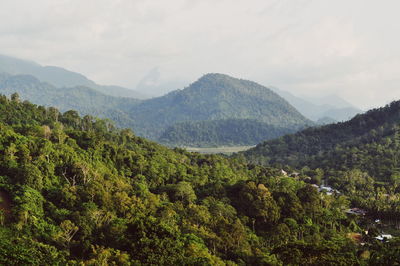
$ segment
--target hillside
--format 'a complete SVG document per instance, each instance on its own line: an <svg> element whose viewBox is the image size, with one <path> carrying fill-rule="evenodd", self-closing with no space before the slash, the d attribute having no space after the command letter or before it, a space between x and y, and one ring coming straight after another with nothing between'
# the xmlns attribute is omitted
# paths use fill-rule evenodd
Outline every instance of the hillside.
<svg viewBox="0 0 400 266"><path fill-rule="evenodd" d="M89 115L111 119L116 122L119 127L133 127L134 121L123 111L132 105L137 104L139 100L127 98L120 98L105 95L87 87L57 88L50 84L41 82L33 76L25 75L17 75L13 76L5 73L0 73L0 93L9 96L17 91L22 100L28 100L34 103L50 107L54 106L64 112L70 110L76 110L83 115Z"/></svg>
<svg viewBox="0 0 400 266"><path fill-rule="evenodd" d="M311 182L319 184L329 184L349 198L352 206L365 210L371 219L384 219L386 226L385 230L391 227L398 231L400 220L400 123L400 100L382 108L372 110L357 116L348 122L307 129L292 135L288 135L275 140L265 142L242 154L250 161L266 165L288 165L285 167L295 167L304 175L310 176Z"/></svg>
<svg viewBox="0 0 400 266"><path fill-rule="evenodd" d="M199 147L228 146L237 145L248 146L255 145L263 141L276 138L290 133L294 133L296 129L285 128L281 128L267 124L267 123L249 119L226 119L222 120L215 120L192 122L185 122L177 123L165 130L159 139L159 143L183 146Z"/></svg>
<svg viewBox="0 0 400 266"><path fill-rule="evenodd" d="M146 96L136 91L117 86L106 86L97 84L83 75L78 73L67 70L63 68L52 66L42 66L34 62L24 60L4 55L0 55L0 73L8 73L12 75L30 75L35 77L41 81L49 83L56 87L62 88L63 87L73 87L82 86L94 89L107 95L122 97L128 97L141 99L146 97Z"/></svg>
<svg viewBox="0 0 400 266"><path fill-rule="evenodd" d="M86 117L81 118L72 111L62 114L53 108L32 105L28 102L21 103L14 94L11 100L0 96L0 198L9 204L0 206L0 210L13 209L6 216L0 215L0 263L6 265L167 265L336 265L379 264L383 262L394 262L399 249L397 242L378 244L370 239L364 248L357 245L346 236L357 229L352 218L342 212L349 205L345 198L325 195L302 181L282 176L280 169L265 168L214 155L192 154L179 149L171 150L136 136L129 130L116 130L106 121ZM371 259L357 256L366 250L371 253Z"/></svg>
<svg viewBox="0 0 400 266"><path fill-rule="evenodd" d="M267 141L244 153L250 160L265 164L272 164L277 163L295 166L307 165L309 163L314 162L319 165L324 162L328 162L333 152L340 150L350 150L354 147L363 150L384 141L388 138L391 139L390 144L393 145L397 133L397 129L400 123L400 102L394 102L385 107L371 110L362 115L358 115L349 121L320 127L309 128L292 135L288 135L275 140ZM348 163L347 157L335 156L334 161L338 163L337 167L343 166ZM393 156L387 156L380 154L379 160L386 161ZM356 165L356 161L357 156L353 156L352 163ZM372 169L372 163L370 168L367 163L364 167Z"/></svg>
<svg viewBox="0 0 400 266"><path fill-rule="evenodd" d="M205 75L185 89L174 91L164 96L151 99L142 102L131 109L130 113L136 117L136 122L143 131L138 131L141 135L155 139L161 135L164 129L178 122L199 121L227 119L251 119L266 123L273 126L295 129L303 127L308 124L313 123L302 115L285 100L269 89L254 82L238 79L222 74L208 74Z"/></svg>
<svg viewBox="0 0 400 266"><path fill-rule="evenodd" d="M258 145L253 149L243 152L248 160L266 165L275 164L287 165L298 168L306 166L314 169L319 168L337 178L336 182L340 182L341 176L345 176L344 172L355 170L363 172L378 184L392 187L399 182L399 178L400 140L399 136L400 120L400 100L382 108L370 110L364 114L358 115L349 121L320 127L306 129L295 134L285 136L278 139L265 142Z"/></svg>

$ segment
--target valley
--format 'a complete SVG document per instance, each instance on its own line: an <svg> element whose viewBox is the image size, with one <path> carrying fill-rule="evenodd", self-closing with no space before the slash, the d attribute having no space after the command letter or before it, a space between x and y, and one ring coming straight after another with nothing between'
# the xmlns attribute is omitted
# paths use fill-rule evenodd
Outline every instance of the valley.
<svg viewBox="0 0 400 266"><path fill-rule="evenodd" d="M116 129L109 121L88 116L80 117L75 111L59 112L54 108L34 105L26 101L21 102L16 93L9 98L0 96L0 183L1 195L7 195L7 213L1 213L3 226L0 230L0 262L6 264L36 262L43 264L67 264L77 260L87 264L101 259L103 252L108 253L107 261L118 264L137 262L148 264L190 264L201 261L211 264L222 265L244 262L251 265L324 264L363 264L375 265L390 261L395 262L398 255L398 231L387 222L398 216L399 183L396 177L396 138L399 104L395 102L384 108L373 110L344 123L311 128L254 146L234 147L170 149L137 136L129 129ZM327 166L347 157L330 155L329 151L339 139L340 144L359 145L358 151L368 153L376 142L388 145L385 151L393 153L391 157L387 155L367 157L363 160L380 160L382 168L360 166L357 160L338 162L343 167ZM328 161L314 156L312 145L306 151L296 146L311 140L320 150L325 146ZM337 138L328 135L324 146L309 137L330 132ZM321 182L328 183L337 192L329 193L315 189ZM350 208L362 208L366 210L366 217L345 213ZM212 153L229 153L247 149L229 157ZM369 133L357 137L359 125ZM383 233L390 240L379 240ZM379 132L375 130L381 124L385 125ZM344 145L338 152L348 152ZM388 180L385 170L392 173ZM302 138L297 141L289 141L293 138ZM384 222L378 225L376 219Z"/></svg>
<svg viewBox="0 0 400 266"><path fill-rule="evenodd" d="M75 109L79 114L111 119L118 128L130 128L138 135L171 146L187 145L204 146L222 146L255 145L263 140L275 138L315 124L302 115L284 99L269 89L254 82L235 78L221 74L207 74L185 88L171 92L163 96L149 99L138 99L127 97L118 97L106 94L96 86L87 87L88 83L74 87L60 87L40 80L32 75L24 74L13 75L5 73L0 73L0 93L9 96L14 93L18 93L21 99L49 107L55 107L63 112Z"/></svg>
<svg viewBox="0 0 400 266"><path fill-rule="evenodd" d="M197 152L203 154L222 154L231 155L231 154L239 152L248 150L254 147L255 146L228 146L224 147L211 147L207 148L189 147L181 147L184 149L190 152Z"/></svg>
<svg viewBox="0 0 400 266"><path fill-rule="evenodd" d="M399 235L398 222L400 195L398 134L400 106L399 101L358 115L348 121L335 123L328 117L321 118L319 125L301 114L283 98L271 90L256 83L220 74L206 74L185 89L171 92L163 96L145 100L104 94L95 88L84 87L60 88L29 75L0 74L0 92L8 96L0 96L0 192L3 201L0 216L0 262L6 264L36 262L43 264L72 264L76 261L87 264L98 261L107 253L107 262L122 265L136 263L146 264L255 265L375 265L390 261L395 262L398 255ZM32 253L32 247L40 251Z"/></svg>
<svg viewBox="0 0 400 266"><path fill-rule="evenodd" d="M285 1L269 0L205 1L181 0L159 1L136 0L100 1L3 0L0 14L0 265L115 266L400 266L400 88L399 1Z"/></svg>

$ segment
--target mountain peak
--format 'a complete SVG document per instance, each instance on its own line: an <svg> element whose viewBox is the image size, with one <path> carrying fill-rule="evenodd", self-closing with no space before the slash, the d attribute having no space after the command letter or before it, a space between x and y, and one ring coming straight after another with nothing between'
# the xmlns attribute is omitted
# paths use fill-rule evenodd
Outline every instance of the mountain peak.
<svg viewBox="0 0 400 266"><path fill-rule="evenodd" d="M214 73L210 73L203 76L183 90L178 90L161 97L154 98L134 107L132 111L138 117L138 124L154 121L157 127L143 133L144 136L158 137L157 134L161 133L162 129L179 122L230 119L251 119L266 123L274 126L290 128L297 128L312 124L313 123L302 115L284 99L269 89L261 85L254 82L236 78L224 74ZM144 121L139 121L142 117Z"/></svg>
<svg viewBox="0 0 400 266"><path fill-rule="evenodd" d="M207 84L211 83L211 84L220 86L224 84L231 84L237 82L241 82L242 80L225 74L219 73L207 73L201 77L191 85L198 84L202 84L207 83Z"/></svg>
<svg viewBox="0 0 400 266"><path fill-rule="evenodd" d="M238 79L236 78L235 78L226 74L220 73L208 73L204 74L202 77L201 76L199 80L206 79L219 79L223 78L232 79Z"/></svg>
<svg viewBox="0 0 400 266"><path fill-rule="evenodd" d="M256 84L256 83L252 81L234 77L226 74L220 73L209 73L205 74L197 80L197 82L206 81L225 82L237 82L252 83Z"/></svg>

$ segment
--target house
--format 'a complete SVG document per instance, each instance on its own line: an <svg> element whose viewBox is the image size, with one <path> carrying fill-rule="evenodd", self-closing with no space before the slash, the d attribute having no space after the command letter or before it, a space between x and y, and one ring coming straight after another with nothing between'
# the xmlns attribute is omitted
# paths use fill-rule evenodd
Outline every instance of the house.
<svg viewBox="0 0 400 266"><path fill-rule="evenodd" d="M366 211L359 208L352 208L345 211L347 212L345 213L349 214L360 215L364 216L367 212Z"/></svg>
<svg viewBox="0 0 400 266"><path fill-rule="evenodd" d="M382 234L374 238L378 239L376 240L385 241L393 238L393 236L389 234Z"/></svg>
<svg viewBox="0 0 400 266"><path fill-rule="evenodd" d="M327 195L331 195L335 193L337 194L341 194L340 193L338 190L331 188L333 187L325 186L321 185L318 190L320 191L318 192L325 192Z"/></svg>
<svg viewBox="0 0 400 266"><path fill-rule="evenodd" d="M288 176L293 177L297 177L301 174L297 172L293 172Z"/></svg>

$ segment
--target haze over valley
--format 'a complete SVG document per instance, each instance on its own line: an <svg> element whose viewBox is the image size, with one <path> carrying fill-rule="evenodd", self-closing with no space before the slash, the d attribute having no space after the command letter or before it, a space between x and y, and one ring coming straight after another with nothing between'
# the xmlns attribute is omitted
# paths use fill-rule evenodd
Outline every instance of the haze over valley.
<svg viewBox="0 0 400 266"><path fill-rule="evenodd" d="M331 95L323 99L305 100L275 88L271 89L252 82L235 78L222 74L207 74L183 89L173 91L162 96L143 100L145 96L135 91L120 87L99 85L80 74L66 70L60 67L43 67L36 63L1 55L0 60L1 79L0 92L8 96L17 91L22 98L38 104L57 107L62 111L76 110L83 115L90 115L112 119L119 128L131 128L139 135L173 146L223 146L254 145L263 140L275 138L308 126L346 120L362 111L337 96ZM236 133L232 133L232 128L236 128ZM314 104L313 101L321 104Z"/></svg>

